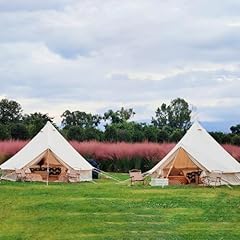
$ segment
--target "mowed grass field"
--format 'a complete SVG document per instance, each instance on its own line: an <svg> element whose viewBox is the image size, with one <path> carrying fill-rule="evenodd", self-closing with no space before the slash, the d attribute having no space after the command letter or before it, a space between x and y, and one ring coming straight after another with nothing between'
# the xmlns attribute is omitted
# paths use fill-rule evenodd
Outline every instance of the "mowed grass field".
<svg viewBox="0 0 240 240"><path fill-rule="evenodd" d="M185 239L236 239L240 240L240 186L230 189L226 187L208 188L189 186L167 187L163 188L138 185L130 187L126 182L119 184L110 180L97 180L97 184L91 183L70 184L58 183L52 183L48 186L42 183L0 182L0 239L50 239L89 239ZM125 175L116 175L124 180Z"/></svg>

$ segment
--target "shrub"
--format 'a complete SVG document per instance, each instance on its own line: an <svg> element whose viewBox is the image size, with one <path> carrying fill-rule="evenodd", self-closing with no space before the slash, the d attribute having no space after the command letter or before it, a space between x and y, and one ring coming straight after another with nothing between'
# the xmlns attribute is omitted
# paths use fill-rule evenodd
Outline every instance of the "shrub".
<svg viewBox="0 0 240 240"><path fill-rule="evenodd" d="M232 144L240 146L240 136L238 135L234 135L232 138Z"/></svg>
<svg viewBox="0 0 240 240"><path fill-rule="evenodd" d="M11 136L8 126L4 125L5 124L0 124L0 140L9 139L11 138Z"/></svg>

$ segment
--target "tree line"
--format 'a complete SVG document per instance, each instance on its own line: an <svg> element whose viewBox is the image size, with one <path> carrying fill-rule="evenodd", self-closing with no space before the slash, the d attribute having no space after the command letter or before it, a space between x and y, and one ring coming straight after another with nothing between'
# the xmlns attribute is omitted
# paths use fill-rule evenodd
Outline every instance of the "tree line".
<svg viewBox="0 0 240 240"><path fill-rule="evenodd" d="M110 109L101 115L97 114L87 113L83 111L73 111L67 110L62 113L61 118L61 125L59 128L54 122L54 118L47 113L43 113L37 112L28 114L24 114L21 106L18 102L4 98L0 102L0 140L15 139L25 140L33 138L48 121L52 122L68 140L87 141L91 140L117 142L121 141L130 142L141 142L145 141L154 142L175 142L179 141L191 125L191 110L189 105L184 99L180 98L173 99L168 106L165 102L155 110L155 116L152 116L150 123L132 121L132 117L136 114L132 108L127 109L122 107L121 109L115 111ZM240 124L230 128L231 133L215 132L210 132L213 137L220 143L228 143L240 145Z"/></svg>

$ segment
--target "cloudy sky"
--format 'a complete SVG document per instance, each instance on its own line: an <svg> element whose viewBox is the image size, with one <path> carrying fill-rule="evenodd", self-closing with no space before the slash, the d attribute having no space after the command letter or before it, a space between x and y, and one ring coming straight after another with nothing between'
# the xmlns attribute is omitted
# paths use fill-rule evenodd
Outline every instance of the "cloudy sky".
<svg viewBox="0 0 240 240"><path fill-rule="evenodd" d="M116 109L122 106L134 108L136 112L135 120L149 120L154 114L155 109L164 102L169 103L171 99L179 97L185 98L194 109L194 116L205 122L226 122L240 123L240 0L168 0L164 1L154 0L52 0L45 1L27 0L0 0L0 98L5 97L16 100L20 103L26 113L38 111L54 116L56 122L60 122L60 115L67 109L85 111L95 113L102 113L109 108Z"/></svg>

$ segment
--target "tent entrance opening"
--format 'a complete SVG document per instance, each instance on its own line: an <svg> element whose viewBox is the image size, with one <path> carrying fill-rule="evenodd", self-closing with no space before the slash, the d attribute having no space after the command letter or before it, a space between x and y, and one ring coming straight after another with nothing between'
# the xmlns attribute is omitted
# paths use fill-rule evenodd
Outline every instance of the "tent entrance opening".
<svg viewBox="0 0 240 240"><path fill-rule="evenodd" d="M199 184L200 180L199 176L200 176L202 170L193 162L187 153L183 148L179 148L179 149L174 157L163 169L163 177L168 178L169 180L169 184L188 184L192 183Z"/></svg>

